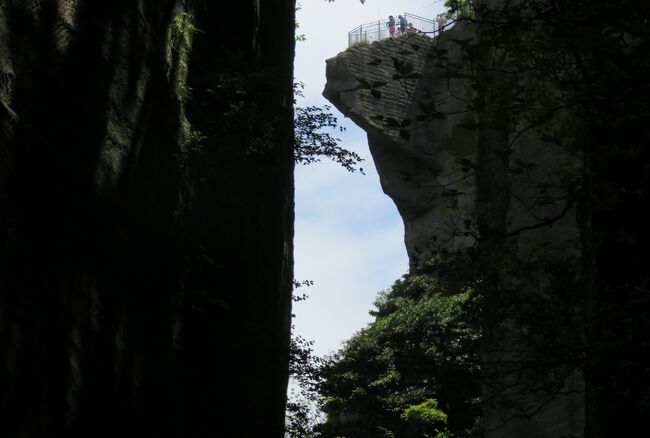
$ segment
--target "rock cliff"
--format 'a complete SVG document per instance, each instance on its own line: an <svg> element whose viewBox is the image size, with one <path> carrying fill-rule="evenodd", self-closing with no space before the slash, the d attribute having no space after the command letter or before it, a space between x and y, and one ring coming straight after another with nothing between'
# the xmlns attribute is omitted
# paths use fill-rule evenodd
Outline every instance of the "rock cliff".
<svg viewBox="0 0 650 438"><path fill-rule="evenodd" d="M551 143L542 140L542 132L525 128L523 119L503 129L493 128L501 123L500 115L487 124L476 107L477 89L476 78L468 74L470 68L463 56L462 43L475 37L475 30L470 26L459 24L433 39L423 35L409 34L372 43L354 46L327 61L327 82L323 95L342 112L367 132L370 149L385 193L394 200L405 225L405 242L412 269L440 252L449 253L476 246L481 250L484 264L498 274L509 259L533 258L556 253L575 261L578 256L571 245L578 236L574 206L560 200L567 199L566 190L557 180L576 168L575 160ZM571 371L559 391L570 394L553 396L550 402L526 394L524 390L498 389L518 385L513 374L504 368L485 383L487 401L503 391L518 401L516 409L499 402L486 403L484 421L488 437L514 437L582 436L584 425L584 385L580 376ZM500 353L487 361L506 362L513 345L518 345L523 336L521 330L504 319L498 322Z"/></svg>
<svg viewBox="0 0 650 438"><path fill-rule="evenodd" d="M379 174L382 188L394 201L404 221L406 249L412 266L429 257L433 249L443 242L448 245L459 247L467 244L466 240L450 234L461 214L455 209L450 209L450 197L457 201L459 211L468 212L474 207L468 202L473 198L474 189L472 179L465 176L458 163L465 158L471 158L476 140L475 133L463 126L472 123L475 116L467 111L465 103L452 97L452 92L465 93L462 89L448 88L447 80L442 78L432 66L434 60L426 55L433 41L424 35L412 34L367 45L355 46L327 61L327 83L323 94L342 112L366 131L371 153ZM417 100L425 95L436 96L437 110L455 113L445 120L438 119L423 123L415 121L421 112ZM412 61L414 72L421 72L422 79L391 80L396 71L392 58ZM407 141L400 137L399 130L386 127L385 123L387 119L412 121L408 129L411 138ZM382 98L373 97L369 90L357 90L359 77L373 84L387 84L377 88Z"/></svg>
<svg viewBox="0 0 650 438"><path fill-rule="evenodd" d="M292 270L293 190L292 84L294 1L181 1L1 0L0 5L0 435L6 437L132 437L283 436L287 380ZM257 128L263 121L274 130ZM261 114L273 114L273 119L256 117Z"/></svg>

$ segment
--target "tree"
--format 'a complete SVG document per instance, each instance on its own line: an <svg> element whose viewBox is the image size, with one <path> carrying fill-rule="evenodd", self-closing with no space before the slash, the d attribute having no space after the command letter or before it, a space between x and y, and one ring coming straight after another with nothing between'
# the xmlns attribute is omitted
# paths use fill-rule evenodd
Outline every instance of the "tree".
<svg viewBox="0 0 650 438"><path fill-rule="evenodd" d="M447 438L448 434L444 430L440 430L440 427L446 425L447 421L447 415L439 409L437 401L433 399L429 399L417 405L412 405L405 409L400 416L401 419L410 424L410 429L409 434L415 436L420 436L424 438Z"/></svg>
<svg viewBox="0 0 650 438"><path fill-rule="evenodd" d="M286 425L285 438L316 438L314 427L319 419L317 408L320 403L320 398L316 390L316 386L319 379L319 370L323 363L323 359L313 354L313 341L308 340L299 335L295 334L295 326L292 325L292 334L290 348L289 373L290 381L290 389L286 412ZM296 291L303 287L313 286L313 281L307 280L301 282L294 280L294 289L293 302L300 302L309 298L305 293L298 295Z"/></svg>
<svg viewBox="0 0 650 438"><path fill-rule="evenodd" d="M446 0L444 5L448 10L449 15L455 16L458 18L464 18L473 16L474 8L471 0Z"/></svg>
<svg viewBox="0 0 650 438"><path fill-rule="evenodd" d="M290 378L290 391L287 403L287 416L285 436L289 438L313 438L317 436L314 427L320 421L320 416L317 410L321 400L316 390L316 386L319 379L318 373L323 363L323 359L313 354L313 341L308 341L301 336L294 334L291 339L290 362L289 372ZM291 384L297 385L292 389Z"/></svg>
<svg viewBox="0 0 650 438"><path fill-rule="evenodd" d="M374 321L347 341L344 347L322 367L319 391L324 400L323 409L328 419L316 429L325 437L345 436L350 438L377 436L405 437L442 436L440 426L448 418L449 431L456 436L473 436L476 419L481 415L478 401L480 396L478 348L480 328L471 316L479 305L469 284L464 290L450 290L434 279L434 273L446 263L432 264L398 282L388 291L380 293L375 302ZM438 410L437 405L442 407L443 413Z"/></svg>

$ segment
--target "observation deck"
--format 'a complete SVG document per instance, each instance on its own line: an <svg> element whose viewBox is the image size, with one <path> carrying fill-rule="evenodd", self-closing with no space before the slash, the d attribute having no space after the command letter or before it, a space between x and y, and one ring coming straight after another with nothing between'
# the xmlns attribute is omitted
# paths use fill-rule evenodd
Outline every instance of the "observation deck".
<svg viewBox="0 0 650 438"><path fill-rule="evenodd" d="M392 36L388 19L379 20L374 22L363 24L348 32L348 47L361 43L369 43L391 37L398 36L405 33L415 33L422 34L433 37L445 30L451 28L455 22L455 16L450 17L445 14L440 15L434 19L430 19L406 12L402 15L406 20L406 26L402 32L398 18L395 18L395 27Z"/></svg>

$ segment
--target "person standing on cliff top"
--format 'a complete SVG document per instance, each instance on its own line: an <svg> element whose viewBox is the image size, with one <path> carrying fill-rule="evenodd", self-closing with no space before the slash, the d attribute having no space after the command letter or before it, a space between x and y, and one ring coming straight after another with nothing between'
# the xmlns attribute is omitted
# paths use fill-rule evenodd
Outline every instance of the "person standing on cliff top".
<svg viewBox="0 0 650 438"><path fill-rule="evenodd" d="M399 21L400 31L402 34L406 32L407 24L407 20L401 15L399 15Z"/></svg>
<svg viewBox="0 0 650 438"><path fill-rule="evenodd" d="M392 38L395 34L395 20L393 16L391 15L390 14L388 23L386 23L389 29L389 33Z"/></svg>
<svg viewBox="0 0 650 438"><path fill-rule="evenodd" d="M437 18L438 30L439 33L442 33L444 29L446 22L446 14L444 13L440 13L442 14L438 14Z"/></svg>

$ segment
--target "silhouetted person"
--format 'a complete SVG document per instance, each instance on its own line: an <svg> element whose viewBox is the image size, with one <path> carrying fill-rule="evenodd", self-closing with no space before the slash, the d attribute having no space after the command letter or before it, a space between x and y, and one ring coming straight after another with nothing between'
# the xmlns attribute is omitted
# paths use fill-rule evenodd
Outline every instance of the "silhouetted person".
<svg viewBox="0 0 650 438"><path fill-rule="evenodd" d="M399 24L401 34L406 32L407 24L406 18L400 15L399 16Z"/></svg>
<svg viewBox="0 0 650 438"><path fill-rule="evenodd" d="M442 14L438 14L437 19L438 29L439 33L442 33L444 29L446 22L446 14L444 13L440 13Z"/></svg>
<svg viewBox="0 0 650 438"><path fill-rule="evenodd" d="M395 34L395 27L396 25L394 17L392 15L388 17L390 18L389 19L388 23L386 23L389 29L389 33L392 38Z"/></svg>

